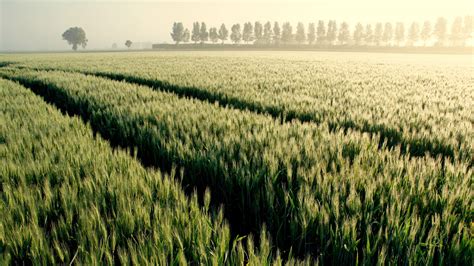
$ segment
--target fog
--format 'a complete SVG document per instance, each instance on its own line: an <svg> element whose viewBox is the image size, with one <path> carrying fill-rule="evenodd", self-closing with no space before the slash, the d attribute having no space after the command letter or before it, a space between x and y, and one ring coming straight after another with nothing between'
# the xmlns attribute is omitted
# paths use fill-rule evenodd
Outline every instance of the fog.
<svg viewBox="0 0 474 266"><path fill-rule="evenodd" d="M427 19L433 22L439 16L445 16L449 22L456 16L472 15L474 11L470 1L463 0L441 1L434 2L427 0L416 1L410 0L389 1L377 0L352 1L348 0L328 1L310 1L294 3L290 0L270 1L261 0L249 1L239 1L231 0L214 2L208 1L140 1L78 1L48 1L0 0L0 51L65 50L69 51L70 47L60 36L68 27L77 26L84 28L89 41L86 49L110 49L115 42L119 48L124 48L124 42L128 39L136 42L172 42L169 34L173 21L182 21L190 30L194 21L205 21L209 27L226 23L229 29L231 24L249 21L288 21L294 24L299 21L306 23L322 20L334 19L339 22L346 21L352 24L359 21L365 23L402 21L408 23L414 21L422 22Z"/></svg>

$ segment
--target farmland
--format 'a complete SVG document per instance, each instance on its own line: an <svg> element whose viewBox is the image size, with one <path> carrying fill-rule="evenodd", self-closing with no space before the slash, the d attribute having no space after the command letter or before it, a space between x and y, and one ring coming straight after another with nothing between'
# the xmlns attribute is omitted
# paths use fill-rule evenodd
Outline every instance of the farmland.
<svg viewBox="0 0 474 266"><path fill-rule="evenodd" d="M363 59L351 53L271 52L235 53L225 52L146 53L29 54L0 56L1 102L0 153L2 157L0 210L4 213L0 221L0 259L8 262L41 261L45 263L69 263L72 259L82 263L154 263L239 264L324 263L466 264L474 259L474 199L473 180L474 136L473 125L474 95L472 62L462 56L365 55Z"/></svg>

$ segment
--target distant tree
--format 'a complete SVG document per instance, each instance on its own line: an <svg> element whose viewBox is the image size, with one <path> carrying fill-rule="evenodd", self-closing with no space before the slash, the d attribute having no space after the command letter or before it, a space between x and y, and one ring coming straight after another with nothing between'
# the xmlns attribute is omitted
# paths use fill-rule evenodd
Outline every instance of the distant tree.
<svg viewBox="0 0 474 266"><path fill-rule="evenodd" d="M462 17L456 17L452 25L451 31L450 38L452 45L453 46L459 46L462 44L463 40L463 22Z"/></svg>
<svg viewBox="0 0 474 266"><path fill-rule="evenodd" d="M365 31L364 39L366 43L366 44L371 45L373 43L374 39L374 33L372 29L372 25L367 23Z"/></svg>
<svg viewBox="0 0 474 266"><path fill-rule="evenodd" d="M374 41L376 46L379 46L381 41L382 41L383 31L383 24L381 23L377 23L375 27L374 36L373 42Z"/></svg>
<svg viewBox="0 0 474 266"><path fill-rule="evenodd" d="M463 42L465 46L466 44L466 43L472 36L474 20L474 17L472 16L466 16L464 17L463 36Z"/></svg>
<svg viewBox="0 0 474 266"><path fill-rule="evenodd" d="M217 30L217 28L213 27L211 29L210 27L209 33L209 37L212 43L216 44L219 40L219 36Z"/></svg>
<svg viewBox="0 0 474 266"><path fill-rule="evenodd" d="M281 39L283 43L290 43L293 39L293 30L291 24L288 22L287 22L282 25L282 30Z"/></svg>
<svg viewBox="0 0 474 266"><path fill-rule="evenodd" d="M327 38L326 38L330 44L332 44L336 41L337 37L337 25L336 21L329 21L328 23Z"/></svg>
<svg viewBox="0 0 474 266"><path fill-rule="evenodd" d="M82 28L78 27L71 27L62 34L62 38L67 41L69 45L72 45L72 50L76 51L79 45L85 48L87 44L88 40L87 40L85 31Z"/></svg>
<svg viewBox="0 0 474 266"><path fill-rule="evenodd" d="M230 39L236 44L237 44L241 41L242 37L240 24L234 24L231 28L231 32Z"/></svg>
<svg viewBox="0 0 474 266"><path fill-rule="evenodd" d="M208 41L209 37L209 31L208 33L206 25L203 21L201 24L200 31L200 39L201 43L203 43L207 41Z"/></svg>
<svg viewBox="0 0 474 266"><path fill-rule="evenodd" d="M263 39L263 26L259 21L255 22L254 31L254 36L257 43L261 43Z"/></svg>
<svg viewBox="0 0 474 266"><path fill-rule="evenodd" d="M132 41L130 40L126 40L125 45L127 48L130 48L132 44Z"/></svg>
<svg viewBox="0 0 474 266"><path fill-rule="evenodd" d="M364 32L363 31L364 29L362 24L360 23L358 23L355 28L354 32L353 33L353 38L356 44L356 45L360 45L362 40L364 36Z"/></svg>
<svg viewBox="0 0 474 266"><path fill-rule="evenodd" d="M420 30L419 25L417 22L413 22L410 27L408 35L409 43L411 46L415 45L415 43L419 40Z"/></svg>
<svg viewBox="0 0 474 266"><path fill-rule="evenodd" d="M173 24L172 31L170 34L173 40L176 44L178 44L183 41L184 33L184 27L182 23L180 22L176 22Z"/></svg>
<svg viewBox="0 0 474 266"><path fill-rule="evenodd" d="M185 43L188 43L190 40L190 33L189 29L186 28L184 31L183 35L183 39L181 40Z"/></svg>
<svg viewBox="0 0 474 266"><path fill-rule="evenodd" d="M431 38L432 32L432 27L430 21L425 21L423 25L423 27L420 35L422 42L423 40L424 46L426 46L426 42Z"/></svg>
<svg viewBox="0 0 474 266"><path fill-rule="evenodd" d="M113 43L112 45L112 49L117 49L118 47L117 43Z"/></svg>
<svg viewBox="0 0 474 266"><path fill-rule="evenodd" d="M242 36L243 41L247 43L253 41L253 26L251 22L246 22L248 23L244 23L243 31Z"/></svg>
<svg viewBox="0 0 474 266"><path fill-rule="evenodd" d="M382 41L385 42L386 45L389 45L393 37L393 28L391 23L386 23L384 29L382 37Z"/></svg>
<svg viewBox="0 0 474 266"><path fill-rule="evenodd" d="M350 34L349 27L348 23L344 22L343 22L339 31L338 39L339 41L342 45L346 44L349 40Z"/></svg>
<svg viewBox="0 0 474 266"><path fill-rule="evenodd" d="M274 24L273 31L274 37L273 35L273 40L275 44L279 44L281 40L281 29L278 22L275 22Z"/></svg>
<svg viewBox="0 0 474 266"><path fill-rule="evenodd" d="M395 39L397 43L397 46L400 46L400 42L402 42L405 38L405 31L404 24L400 22L399 21L396 25L395 34Z"/></svg>
<svg viewBox="0 0 474 266"><path fill-rule="evenodd" d="M434 34L437 38L437 44L435 45L442 46L446 43L445 42L447 37L447 20L443 17L439 17L435 25L434 30Z"/></svg>
<svg viewBox="0 0 474 266"><path fill-rule="evenodd" d="M314 23L310 23L308 26L308 30L307 39L309 44L312 45L316 39L316 28Z"/></svg>
<svg viewBox="0 0 474 266"><path fill-rule="evenodd" d="M228 31L225 25L226 24L222 24L220 28L218 33L218 37L222 42L223 45L224 43L228 38Z"/></svg>
<svg viewBox="0 0 474 266"><path fill-rule="evenodd" d="M198 22L194 22L193 25L193 27L191 39L195 44L201 40L200 38L201 34L200 36L201 31L200 30L200 23Z"/></svg>
<svg viewBox="0 0 474 266"><path fill-rule="evenodd" d="M296 33L295 38L296 41L300 44L304 43L306 41L306 37L304 25L303 23L299 22L297 25Z"/></svg>
<svg viewBox="0 0 474 266"><path fill-rule="evenodd" d="M272 39L273 32L272 30L272 26L270 22L268 21L269 22L265 23L263 33L263 39L266 44L270 44Z"/></svg>
<svg viewBox="0 0 474 266"><path fill-rule="evenodd" d="M326 40L326 32L325 25L323 20L319 20L317 30L317 41L320 45L321 44Z"/></svg>

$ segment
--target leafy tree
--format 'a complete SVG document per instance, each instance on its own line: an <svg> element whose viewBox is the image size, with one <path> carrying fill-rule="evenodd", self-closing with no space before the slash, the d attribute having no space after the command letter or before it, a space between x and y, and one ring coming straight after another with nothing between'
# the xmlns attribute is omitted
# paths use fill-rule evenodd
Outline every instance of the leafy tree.
<svg viewBox="0 0 474 266"><path fill-rule="evenodd" d="M308 26L308 31L307 38L308 42L310 45L313 44L316 39L316 28L314 23L310 23Z"/></svg>
<svg viewBox="0 0 474 266"><path fill-rule="evenodd" d="M374 33L372 29L372 25L371 24L367 24L366 26L364 39L367 44L372 44L374 40Z"/></svg>
<svg viewBox="0 0 474 266"><path fill-rule="evenodd" d="M353 35L353 38L356 44L356 45L360 45L362 40L364 36L364 32L363 31L364 29L362 24L360 23L358 23L355 28Z"/></svg>
<svg viewBox="0 0 474 266"><path fill-rule="evenodd" d="M291 24L288 22L287 22L282 25L282 30L281 39L283 43L290 43L293 39L293 35L292 31L293 31Z"/></svg>
<svg viewBox="0 0 474 266"><path fill-rule="evenodd" d="M447 20L443 17L439 17L435 25L434 30L434 35L437 37L437 41L438 39L437 45L441 46L444 45L447 37Z"/></svg>
<svg viewBox="0 0 474 266"><path fill-rule="evenodd" d="M466 44L467 40L469 40L471 38L473 30L474 17L472 16L465 16L464 19L463 33L463 37L464 45Z"/></svg>
<svg viewBox="0 0 474 266"><path fill-rule="evenodd" d="M220 28L218 33L218 37L222 42L223 45L224 43L228 38L228 31L225 25L226 24L222 24Z"/></svg>
<svg viewBox="0 0 474 266"><path fill-rule="evenodd" d="M295 40L300 44L304 43L306 40L306 38L304 24L300 22L297 25Z"/></svg>
<svg viewBox="0 0 474 266"><path fill-rule="evenodd" d="M452 43L453 46L460 46L460 45L463 40L463 22L462 17L456 17L453 23L452 24L450 39Z"/></svg>
<svg viewBox="0 0 474 266"><path fill-rule="evenodd" d="M423 27L420 36L423 42L424 42L424 46L426 46L426 42L431 38L432 32L432 27L430 21L425 21L423 25Z"/></svg>
<svg viewBox="0 0 474 266"><path fill-rule="evenodd" d="M218 36L217 28L213 27L211 29L210 27L209 33L209 37L212 43L217 43L219 39L219 34Z"/></svg>
<svg viewBox="0 0 474 266"><path fill-rule="evenodd" d="M410 27L408 35L408 40L409 38L410 43L412 46L419 40L420 34L420 30L419 25L417 22L413 22Z"/></svg>
<svg viewBox="0 0 474 266"><path fill-rule="evenodd" d="M200 33L200 39L201 43L205 43L204 42L208 41L209 37L209 31L208 33L206 25L203 21L201 24Z"/></svg>
<svg viewBox="0 0 474 266"><path fill-rule="evenodd" d="M330 44L333 44L337 37L337 26L336 21L329 21L328 24L327 36L327 40L328 40Z"/></svg>
<svg viewBox="0 0 474 266"><path fill-rule="evenodd" d="M174 42L175 40L176 44L179 44L179 42L183 41L184 33L184 27L182 23L180 22L176 22L173 24L172 31L170 34Z"/></svg>
<svg viewBox="0 0 474 266"><path fill-rule="evenodd" d="M185 43L188 43L190 40L190 33L189 29L186 28L184 31L183 35L183 39L181 40Z"/></svg>
<svg viewBox="0 0 474 266"><path fill-rule="evenodd" d="M78 27L71 27L62 34L62 38L67 41L69 45L72 45L72 50L76 51L79 45L85 48L87 44L88 40L87 40L85 31L82 28Z"/></svg>
<svg viewBox="0 0 474 266"><path fill-rule="evenodd" d="M193 25L193 27L191 39L195 44L201 40L200 37L200 26L199 22L194 22Z"/></svg>
<svg viewBox="0 0 474 266"><path fill-rule="evenodd" d="M246 22L248 23L244 23L243 31L242 36L243 41L245 41L247 43L253 41L253 26L251 22Z"/></svg>
<svg viewBox="0 0 474 266"><path fill-rule="evenodd" d="M340 43L344 45L345 44L349 41L350 34L349 30L349 26L348 23L344 22L343 22L339 31L338 39Z"/></svg>
<svg viewBox="0 0 474 266"><path fill-rule="evenodd" d="M241 28L240 24L234 24L231 28L231 32L230 39L236 44L238 44L241 40L242 39Z"/></svg>
<svg viewBox="0 0 474 266"><path fill-rule="evenodd" d="M263 36L263 26L259 21L255 22L254 31L256 43L257 42L259 43L262 42Z"/></svg>
<svg viewBox="0 0 474 266"><path fill-rule="evenodd" d="M397 46L400 46L400 42L402 42L404 40L405 36L405 31L404 24L400 22L399 21L396 25L395 35L395 39L397 43Z"/></svg>
<svg viewBox="0 0 474 266"><path fill-rule="evenodd" d="M279 44L281 39L281 29L278 22L275 22L274 25L273 29L274 37L273 35L273 40L275 44Z"/></svg>
<svg viewBox="0 0 474 266"><path fill-rule="evenodd" d="M125 45L127 48L130 48L132 44L132 41L130 40L126 40Z"/></svg>
<svg viewBox="0 0 474 266"><path fill-rule="evenodd" d="M377 46L379 46L382 39L383 32L383 28L382 23L377 23L375 27L374 35L374 39L373 40Z"/></svg>
<svg viewBox="0 0 474 266"><path fill-rule="evenodd" d="M317 30L317 41L320 45L321 44L326 40L326 32L325 25L323 20L319 20Z"/></svg>
<svg viewBox="0 0 474 266"><path fill-rule="evenodd" d="M383 33L382 40L387 45L389 44L393 37L393 29L392 24L388 22L387 24L386 22Z"/></svg>
<svg viewBox="0 0 474 266"><path fill-rule="evenodd" d="M271 23L268 21L269 22L265 23L263 33L263 39L266 44L270 44L271 42L272 37L273 33Z"/></svg>

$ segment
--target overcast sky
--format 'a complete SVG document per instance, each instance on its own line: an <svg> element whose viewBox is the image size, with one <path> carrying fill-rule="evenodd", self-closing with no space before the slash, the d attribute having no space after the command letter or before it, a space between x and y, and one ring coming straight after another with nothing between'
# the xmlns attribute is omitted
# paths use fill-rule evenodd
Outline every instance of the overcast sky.
<svg viewBox="0 0 474 266"><path fill-rule="evenodd" d="M295 23L299 21L307 23L319 20L335 19L339 22L346 21L353 24L359 21L365 23L402 21L407 23L415 20L421 22L427 19L434 21L438 16L444 16L451 20L456 16L473 15L473 4L467 0L357 0L321 0L305 1L279 0L275 1L263 0L244 1L228 0L211 1L187 0L176 1L144 0L138 1L124 0L120 1L106 0L57 0L53 1L35 0L0 0L0 50L6 51L23 50L61 50L70 49L66 42L61 39L61 35L68 27L77 26L83 27L89 40L87 49L108 49L116 42L121 48L126 39L130 39L135 42L172 42L169 34L173 21L181 21L190 29L193 21L205 21L209 27L226 23L229 29L231 24L249 21L274 21Z"/></svg>

